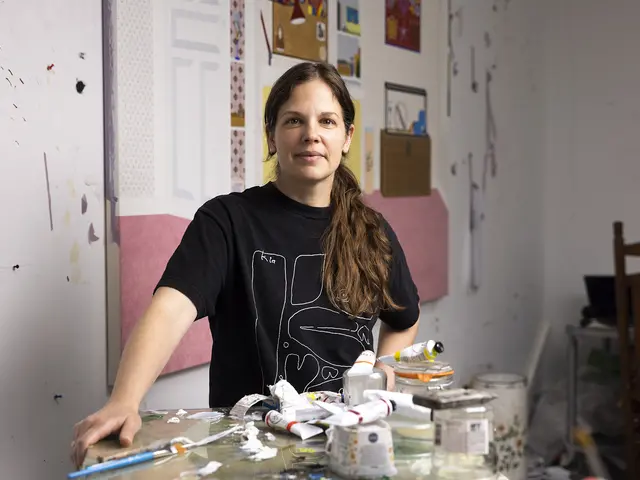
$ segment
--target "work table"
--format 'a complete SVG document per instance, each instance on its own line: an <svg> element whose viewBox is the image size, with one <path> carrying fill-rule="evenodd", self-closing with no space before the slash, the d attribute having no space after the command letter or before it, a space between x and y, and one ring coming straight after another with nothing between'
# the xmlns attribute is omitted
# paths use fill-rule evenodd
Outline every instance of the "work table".
<svg viewBox="0 0 640 480"><path fill-rule="evenodd" d="M275 457L262 460L250 460L251 454L241 448L242 440L241 431L233 433L207 446L198 448L183 454L148 462L135 466L85 477L94 480L114 479L121 480L169 480L205 478L232 479L332 479L336 480L340 478L326 468L327 458L325 453L326 435L321 434L304 441L292 434L271 429L261 422L259 411L254 413L254 424L260 431L258 438L266 447L278 448ZM162 440L168 441L177 437L185 437L197 441L243 422L226 415L227 411L215 409L226 414L218 421L188 419L188 415L211 410L189 410L187 415L182 416L179 423L167 423L168 419L176 416L176 411L169 411L158 419L143 413L143 424L131 447L123 449L115 438L103 440L89 449L84 467L96 463L99 458L141 448ZM405 479L428 478L430 459L426 456L404 454L402 447L394 444L395 462L398 473L393 479ZM213 460L223 465L213 474L205 477L184 474L203 467Z"/></svg>

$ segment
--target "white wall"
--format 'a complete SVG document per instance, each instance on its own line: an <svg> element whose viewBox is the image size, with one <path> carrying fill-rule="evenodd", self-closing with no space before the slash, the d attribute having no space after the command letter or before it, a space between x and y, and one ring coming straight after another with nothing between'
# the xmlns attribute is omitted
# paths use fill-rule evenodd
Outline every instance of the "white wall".
<svg viewBox="0 0 640 480"><path fill-rule="evenodd" d="M579 322L581 309L586 303L582 275L587 274L613 274L613 220L624 220L627 241L640 241L640 219L637 206L640 202L640 161L638 153L638 134L640 126L640 66L636 60L640 35L636 21L640 16L640 3L633 0L600 1L596 0L571 0L557 3L551 12L546 37L547 63L547 108L545 123L547 140L545 158L544 223L544 316L552 321L554 330L548 346L545 371L549 380L556 379L564 372L555 367L565 361L565 324Z"/></svg>
<svg viewBox="0 0 640 480"><path fill-rule="evenodd" d="M0 195L2 206L0 212L0 410L4 413L0 430L0 477L17 479L60 478L69 470L68 453L72 427L79 414L95 407L105 400L105 258L103 241L88 243L89 224L93 223L96 235L102 239L104 231L101 3L97 0L67 0L59 2L44 2L37 0L4 0L0 5ZM81 96L75 88L78 78L87 85ZM81 197L87 197L87 211L82 215ZM46 152L48 168L45 172L44 156ZM50 212L47 186L47 172L50 196Z"/></svg>
<svg viewBox="0 0 640 480"><path fill-rule="evenodd" d="M461 12L462 24L456 16L452 32L459 73L453 78L452 117L447 121L444 101L446 90L442 81L440 117L443 121L442 154L434 163L436 185L443 191L450 213L450 295L435 305L424 308L420 334L422 338L437 336L443 340L447 349L446 357L453 365L459 378L465 383L475 372L487 370L523 372L541 316L542 292L542 201L543 113L545 100L542 82L544 69L542 37L543 16L538 2L524 1L501 2L466 0L453 3L452 12ZM489 179L485 199L485 217L482 234L482 274L479 292L469 294L466 276L468 257L469 187L467 157L473 153L474 178L479 181L485 149L485 70L495 64L491 92L497 129L497 176ZM478 93L471 92L471 45L475 45L475 65ZM490 48L485 45L485 31L490 35ZM458 168L455 176L450 172L453 164Z"/></svg>

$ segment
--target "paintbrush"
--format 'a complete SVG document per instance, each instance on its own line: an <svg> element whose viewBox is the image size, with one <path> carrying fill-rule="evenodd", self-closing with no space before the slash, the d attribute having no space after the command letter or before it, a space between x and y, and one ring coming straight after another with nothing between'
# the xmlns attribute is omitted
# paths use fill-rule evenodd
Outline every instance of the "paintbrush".
<svg viewBox="0 0 640 480"><path fill-rule="evenodd" d="M127 467L181 453L183 453L187 450L204 446L228 435L242 428L241 424L235 426L216 434L206 437L198 442L194 442L184 437L173 439L170 448L153 451L139 453L109 461L92 465L82 470L69 473L66 478L71 479L83 477L93 474ZM186 440L184 444L181 441Z"/></svg>

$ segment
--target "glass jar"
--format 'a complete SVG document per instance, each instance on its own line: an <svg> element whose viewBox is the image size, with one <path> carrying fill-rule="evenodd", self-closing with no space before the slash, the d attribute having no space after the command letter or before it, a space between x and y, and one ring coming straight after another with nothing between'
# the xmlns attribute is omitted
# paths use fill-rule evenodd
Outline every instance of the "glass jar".
<svg viewBox="0 0 640 480"><path fill-rule="evenodd" d="M494 432L493 423L493 409L489 404L454 409L433 410L434 435L431 476L440 480L476 480L495 479L494 468L495 456L491 450Z"/></svg>
<svg viewBox="0 0 640 480"><path fill-rule="evenodd" d="M394 443L398 458L409 459L414 462L418 461L430 463L433 450L434 428L431 416L431 410L424 407L416 407L416 410L424 411L424 415L414 415L408 418L399 413L394 413L387 419L392 428ZM395 380L395 392L411 394L423 394L431 390L440 390L449 388L454 382L454 372L450 365L444 362L436 361L432 362L400 362L393 365Z"/></svg>
<svg viewBox="0 0 640 480"><path fill-rule="evenodd" d="M395 379L395 390L402 393L417 394L419 395L431 390L440 390L450 388L454 382L454 371L449 364L444 362L436 361L432 362L408 363L399 362L393 366Z"/></svg>

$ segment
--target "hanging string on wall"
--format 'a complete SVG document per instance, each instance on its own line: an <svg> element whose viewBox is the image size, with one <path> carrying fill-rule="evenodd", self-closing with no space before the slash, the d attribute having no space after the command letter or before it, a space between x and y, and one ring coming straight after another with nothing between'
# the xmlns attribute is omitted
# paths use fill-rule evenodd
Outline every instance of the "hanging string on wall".
<svg viewBox="0 0 640 480"><path fill-rule="evenodd" d="M491 69L486 69L485 96L485 121L486 149L484 157L482 185L482 190L486 192L487 178L487 172L491 171L491 177L495 178L497 171L496 145L497 137L497 130L492 103L491 98L491 83L493 79Z"/></svg>
<svg viewBox="0 0 640 480"><path fill-rule="evenodd" d="M473 154L470 152L467 159L469 175L469 222L470 244L469 270L468 287L470 292L474 293L478 291L480 286L481 272L481 228L484 218L484 197L483 192L478 184L474 179L473 158Z"/></svg>

